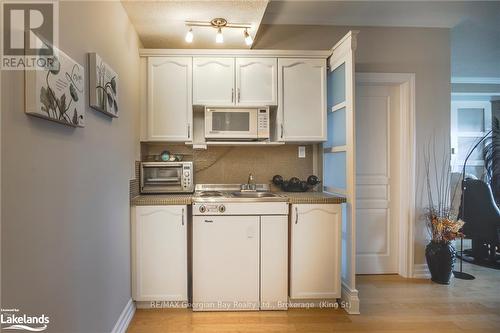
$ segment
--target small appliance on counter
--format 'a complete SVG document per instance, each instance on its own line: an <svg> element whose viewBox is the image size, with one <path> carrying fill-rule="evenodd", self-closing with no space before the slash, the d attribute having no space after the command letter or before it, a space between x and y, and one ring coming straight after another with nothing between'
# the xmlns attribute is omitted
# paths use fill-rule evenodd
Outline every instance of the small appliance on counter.
<svg viewBox="0 0 500 333"><path fill-rule="evenodd" d="M320 181L318 177L314 175L309 176L306 181L301 181L298 177L293 177L288 180L284 180L281 175L275 175L272 180L273 184L280 187L283 191L288 192L305 192L310 190L314 188Z"/></svg>
<svg viewBox="0 0 500 333"><path fill-rule="evenodd" d="M194 190L194 177L193 162L189 161L190 162L141 162L140 175L140 189L141 193L146 194L150 193L154 194L167 193L192 193Z"/></svg>

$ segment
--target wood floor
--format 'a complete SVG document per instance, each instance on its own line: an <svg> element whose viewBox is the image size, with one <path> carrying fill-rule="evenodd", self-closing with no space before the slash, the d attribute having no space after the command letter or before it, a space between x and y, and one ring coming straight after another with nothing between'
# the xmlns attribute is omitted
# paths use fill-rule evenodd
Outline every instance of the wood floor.
<svg viewBox="0 0 500 333"><path fill-rule="evenodd" d="M466 271L476 276L475 281L454 280L450 286L437 285L427 280L404 279L397 276L386 275L376 276L359 276L357 281L361 299L361 315L349 316L343 310L323 309L295 309L284 312L261 312L223 313L217 312L193 313L190 309L182 310L137 310L127 332L129 333L186 332L308 332L312 333L335 332L465 332L500 333L500 271L469 265L463 265Z"/></svg>

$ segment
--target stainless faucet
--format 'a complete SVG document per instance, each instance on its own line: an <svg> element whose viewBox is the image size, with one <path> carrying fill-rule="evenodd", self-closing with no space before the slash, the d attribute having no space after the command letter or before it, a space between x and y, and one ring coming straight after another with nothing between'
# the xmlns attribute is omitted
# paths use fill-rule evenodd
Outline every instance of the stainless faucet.
<svg viewBox="0 0 500 333"><path fill-rule="evenodd" d="M254 177L252 173L249 173L247 181L247 184L245 184L241 185L241 190L244 191L256 191L256 186Z"/></svg>
<svg viewBox="0 0 500 333"><path fill-rule="evenodd" d="M253 174L251 173L249 173L247 183L249 185L255 185L254 178Z"/></svg>

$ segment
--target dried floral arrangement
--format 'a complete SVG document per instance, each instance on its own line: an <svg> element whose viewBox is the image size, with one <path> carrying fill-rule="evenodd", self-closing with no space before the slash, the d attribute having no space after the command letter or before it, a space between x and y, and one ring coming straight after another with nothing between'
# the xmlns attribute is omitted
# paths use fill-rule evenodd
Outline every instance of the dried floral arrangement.
<svg viewBox="0 0 500 333"><path fill-rule="evenodd" d="M425 216L427 228L431 237L431 242L441 243L451 241L464 236L460 231L464 224L464 221L458 219L456 212L452 210L451 205L457 192L460 182L456 184L455 188L451 190L451 170L449 154L440 154L442 160L438 162L435 141L431 147L430 143L424 155L426 178L426 185L428 201L428 207ZM434 179L434 184L431 183ZM431 175L431 168L433 172Z"/></svg>

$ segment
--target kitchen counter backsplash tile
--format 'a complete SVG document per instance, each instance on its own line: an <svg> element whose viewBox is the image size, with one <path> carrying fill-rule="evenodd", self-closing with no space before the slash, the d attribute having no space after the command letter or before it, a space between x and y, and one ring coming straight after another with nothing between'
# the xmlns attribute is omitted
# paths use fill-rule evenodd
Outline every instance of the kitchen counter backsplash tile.
<svg viewBox="0 0 500 333"><path fill-rule="evenodd" d="M290 204L340 204L346 202L346 198L341 196L337 196L329 194L322 192L277 192L281 195L288 197Z"/></svg>
<svg viewBox="0 0 500 333"><path fill-rule="evenodd" d="M160 205L188 205L192 203L193 194L162 194L160 195L148 194L146 195L138 195L131 200L131 205L135 206ZM338 204L346 202L345 197L336 196L321 192L303 192L299 193L295 192L275 192L286 197L287 197L290 204Z"/></svg>
<svg viewBox="0 0 500 333"><path fill-rule="evenodd" d="M141 144L141 156L144 161L150 156L159 155L162 151L167 150L174 154L182 154L185 160L194 162L195 172L194 179L195 183L227 184L247 182L249 172L253 174L257 183L270 183L273 176L280 173L285 179L296 177L304 180L313 173L314 150L315 145L306 145L306 158L298 158L298 145L289 144L280 146L256 147L234 146L230 147L222 146L209 146L207 150L195 150L188 146L176 144L146 143Z"/></svg>
<svg viewBox="0 0 500 333"><path fill-rule="evenodd" d="M145 195L141 195L137 196L131 200L131 205L136 206L173 205L190 205L192 202L192 194L164 194L158 195L149 194Z"/></svg>
<svg viewBox="0 0 500 333"><path fill-rule="evenodd" d="M129 185L129 190L130 200L131 200L136 197L140 194L140 161L136 161L135 164L135 179L130 180Z"/></svg>

